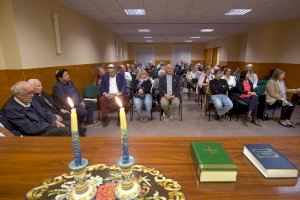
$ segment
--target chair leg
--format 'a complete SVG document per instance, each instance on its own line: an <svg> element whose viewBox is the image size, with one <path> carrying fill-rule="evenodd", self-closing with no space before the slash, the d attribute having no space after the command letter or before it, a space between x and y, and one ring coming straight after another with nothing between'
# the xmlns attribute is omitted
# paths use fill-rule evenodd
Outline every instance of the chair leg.
<svg viewBox="0 0 300 200"><path fill-rule="evenodd" d="M182 112L182 106L183 108L182 103L181 101L180 106L180 121L184 120L182 118L183 113Z"/></svg>
<svg viewBox="0 0 300 200"><path fill-rule="evenodd" d="M159 107L159 119L161 122L162 111L161 107Z"/></svg>
<svg viewBox="0 0 300 200"><path fill-rule="evenodd" d="M134 107L130 106L130 121L134 120L133 119L133 108Z"/></svg>

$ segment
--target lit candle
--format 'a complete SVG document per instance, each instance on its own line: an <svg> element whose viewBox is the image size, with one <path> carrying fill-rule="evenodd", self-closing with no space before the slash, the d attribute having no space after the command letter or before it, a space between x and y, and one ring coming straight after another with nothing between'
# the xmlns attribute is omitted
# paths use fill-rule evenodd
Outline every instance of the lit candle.
<svg viewBox="0 0 300 200"><path fill-rule="evenodd" d="M126 116L124 106L123 108L121 100L117 97L115 97L117 103L120 107L120 125L121 131L122 149L122 162L125 163L129 163L129 154L127 142L128 142L127 135L127 129Z"/></svg>
<svg viewBox="0 0 300 200"><path fill-rule="evenodd" d="M69 96L67 100L71 108L71 126L72 138L73 148L75 164L77 166L82 164L82 160L81 153L80 143L78 129L77 113L75 107L74 109L74 104L71 98Z"/></svg>
<svg viewBox="0 0 300 200"><path fill-rule="evenodd" d="M124 107L122 105L122 101L117 97L115 97L117 103L120 107L119 113L120 119L120 126L121 130L127 130L126 114L125 111Z"/></svg>

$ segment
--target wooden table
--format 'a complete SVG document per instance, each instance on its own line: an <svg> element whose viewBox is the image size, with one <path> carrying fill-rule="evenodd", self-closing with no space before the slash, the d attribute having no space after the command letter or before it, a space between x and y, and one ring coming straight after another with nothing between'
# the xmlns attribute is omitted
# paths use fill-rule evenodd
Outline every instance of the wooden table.
<svg viewBox="0 0 300 200"><path fill-rule="evenodd" d="M265 179L246 157L242 153L243 145L247 143L268 143L272 145L283 154L298 167L300 166L300 137L232 137L228 138L129 138L129 148L130 152L136 159L137 163L158 169L167 177L178 181L181 185L187 199L287 199L300 199L300 186L299 179ZM72 153L71 138L54 138L28 137L26 138L0 138L0 199L6 200L13 199L23 199L26 192L35 186L39 185L42 181L59 175L65 172L69 171L68 166L73 157ZM189 146L190 142L195 140L208 141L220 141L238 167L238 181L234 183L199 183L191 156ZM120 154L120 142L118 138L89 138L81 138L83 152L83 156L89 160L90 164L105 163L110 165L116 162Z"/></svg>

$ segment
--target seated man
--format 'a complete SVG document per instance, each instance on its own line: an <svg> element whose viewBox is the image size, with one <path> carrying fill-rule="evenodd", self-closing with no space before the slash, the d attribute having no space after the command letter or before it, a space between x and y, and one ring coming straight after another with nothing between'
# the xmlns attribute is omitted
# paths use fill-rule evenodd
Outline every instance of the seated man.
<svg viewBox="0 0 300 200"><path fill-rule="evenodd" d="M24 81L20 81L13 85L11 89L13 96L10 98L8 100L2 109L3 113L7 118L12 127L24 135L32 136L36 135L43 136L70 136L71 132L70 127L66 127L55 115L48 110L43 108L39 103L33 100L33 88L28 83Z"/></svg>
<svg viewBox="0 0 300 200"><path fill-rule="evenodd" d="M227 81L223 79L221 79L222 77L222 71L218 69L218 70L215 71L215 79L211 80L209 83L211 91L211 100L214 105L216 109L216 119L220 119L233 107L233 103L232 102L228 96L226 96L226 92L230 89L229 88Z"/></svg>
<svg viewBox="0 0 300 200"><path fill-rule="evenodd" d="M43 91L43 88L41 82L37 79L31 79L26 82L29 84L34 88L33 93L34 93L34 97L33 98L41 104L41 106L45 108L45 109L49 109L53 114L58 115L59 118L63 118L65 120L70 120L70 113L69 111L59 107L48 94Z"/></svg>
<svg viewBox="0 0 300 200"><path fill-rule="evenodd" d="M5 117L3 113L0 109L0 135L3 134L5 135L6 130L7 130L15 136L19 136L20 137L22 136L20 132L14 129L10 123L8 121L6 117L6 115Z"/></svg>
<svg viewBox="0 0 300 200"><path fill-rule="evenodd" d="M124 99L124 95L128 94L128 91L126 85L126 81L124 75L121 73L116 73L116 70L113 64L109 64L108 67L108 73L103 76L100 91L100 102L99 100L100 106L100 110L102 115L103 125L105 127L107 127L109 123L108 114L108 104L115 104L115 96L119 96L125 106Z"/></svg>
<svg viewBox="0 0 300 200"><path fill-rule="evenodd" d="M94 104L93 101L85 100L83 100L81 96L71 80L68 71L65 69L61 69L57 72L56 77L57 81L53 87L53 93L54 99L58 106L66 110L70 110L71 109L67 101L67 97L70 97L73 101L78 115L78 119L81 124L85 121L86 125L94 124L93 119L94 108Z"/></svg>
<svg viewBox="0 0 300 200"><path fill-rule="evenodd" d="M170 121L172 118L173 113L177 111L179 107L181 95L180 92L180 80L179 76L175 75L173 67L169 64L168 64L165 69L166 75L162 76L159 81L159 92L161 97L160 104L161 102L161 107L164 111L163 115L164 119L164 121Z"/></svg>

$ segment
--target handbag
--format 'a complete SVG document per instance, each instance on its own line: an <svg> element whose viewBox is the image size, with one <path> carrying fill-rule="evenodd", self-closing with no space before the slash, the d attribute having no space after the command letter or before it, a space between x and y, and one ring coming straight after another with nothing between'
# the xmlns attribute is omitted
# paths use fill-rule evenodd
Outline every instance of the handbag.
<svg viewBox="0 0 300 200"><path fill-rule="evenodd" d="M143 99L145 98L145 94L143 93L144 94L136 93L135 93L134 97L138 98Z"/></svg>

